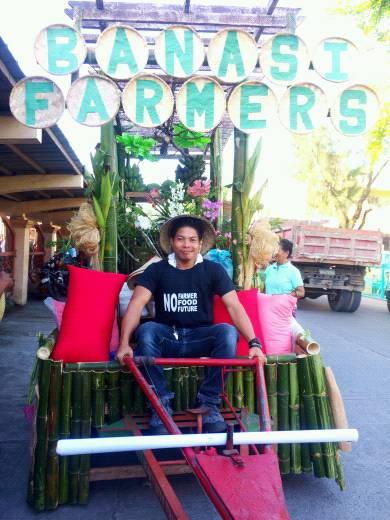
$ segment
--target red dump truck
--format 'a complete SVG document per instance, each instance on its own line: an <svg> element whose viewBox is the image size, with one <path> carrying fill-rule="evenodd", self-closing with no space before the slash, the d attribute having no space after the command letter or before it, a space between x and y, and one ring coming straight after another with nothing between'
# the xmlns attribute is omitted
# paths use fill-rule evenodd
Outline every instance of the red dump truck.
<svg viewBox="0 0 390 520"><path fill-rule="evenodd" d="M304 283L306 297L314 299L322 295L327 295L330 308L337 312L355 312L359 307L361 300L361 293L364 288L365 267L380 265L382 252L382 234L377 231L343 229L297 224L281 231L282 236L291 240L294 245L292 263L300 270Z"/></svg>

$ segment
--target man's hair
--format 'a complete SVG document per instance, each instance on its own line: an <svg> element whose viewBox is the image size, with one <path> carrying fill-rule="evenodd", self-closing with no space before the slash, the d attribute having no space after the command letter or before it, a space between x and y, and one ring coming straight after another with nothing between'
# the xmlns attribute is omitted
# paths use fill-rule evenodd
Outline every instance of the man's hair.
<svg viewBox="0 0 390 520"><path fill-rule="evenodd" d="M195 218L189 217L183 217L174 221L170 227L169 232L169 237L173 239L180 228L185 227L190 227L194 229L197 233L199 240L202 240L204 232L204 227L203 223L199 220Z"/></svg>
<svg viewBox="0 0 390 520"><path fill-rule="evenodd" d="M290 258L292 254L293 248L293 243L289 240L284 238L280 240L279 245L283 251L287 252L288 254L288 258Z"/></svg>

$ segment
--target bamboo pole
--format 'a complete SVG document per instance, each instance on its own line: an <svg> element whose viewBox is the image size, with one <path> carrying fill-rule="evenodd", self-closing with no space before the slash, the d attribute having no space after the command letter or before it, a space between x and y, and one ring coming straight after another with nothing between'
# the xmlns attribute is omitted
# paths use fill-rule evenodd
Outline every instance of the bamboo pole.
<svg viewBox="0 0 390 520"><path fill-rule="evenodd" d="M46 475L45 504L45 509L53 509L57 508L59 501L59 459L56 450L57 443L59 439L60 408L61 402L62 372L62 361L52 361L50 372L50 386L48 404L48 422L47 426L48 438L48 449Z"/></svg>
<svg viewBox="0 0 390 520"><path fill-rule="evenodd" d="M38 511L43 511L45 508L46 465L47 460L48 438L47 426L48 418L48 407L50 380L51 360L39 360L39 374L38 378L39 384L39 395L37 415L36 426L37 440L34 458L34 508Z"/></svg>
<svg viewBox="0 0 390 520"><path fill-rule="evenodd" d="M197 396L198 378L197 371L197 367L195 367L191 366L190 368L189 366L189 405L190 407L194 407L196 403Z"/></svg>
<svg viewBox="0 0 390 520"><path fill-rule="evenodd" d="M91 371L85 371L81 373L81 409L80 438L90 438L91 434ZM78 503L81 504L87 504L89 496L89 481L90 459L90 455L82 455L80 458L80 475L79 480Z"/></svg>
<svg viewBox="0 0 390 520"><path fill-rule="evenodd" d="M278 407L277 384L277 371L278 367L276 363L267 363L264 367L269 408L272 426L272 431L278 431Z"/></svg>
<svg viewBox="0 0 390 520"><path fill-rule="evenodd" d="M233 405L234 401L234 388L233 373L229 372L227 376L225 386L225 390L229 400Z"/></svg>
<svg viewBox="0 0 390 520"><path fill-rule="evenodd" d="M297 351L301 351L298 353L301 353L311 355L316 355L320 353L320 347L319 343L312 338L308 337L303 334L299 334L296 339Z"/></svg>
<svg viewBox="0 0 390 520"><path fill-rule="evenodd" d="M182 398L182 376L181 367L174 367L173 370L173 386L174 390L173 390L175 394L173 403L175 412L176 411L181 410Z"/></svg>
<svg viewBox="0 0 390 520"><path fill-rule="evenodd" d="M71 431L71 438L80 438L81 430L81 372L74 372L72 379L72 394L71 398L72 402ZM69 502L72 504L78 504L79 477L80 467L79 468L80 461L80 457L76 455L70 457L69 464Z"/></svg>
<svg viewBox="0 0 390 520"><path fill-rule="evenodd" d="M311 459L310 448L309 444L303 443L301 446L301 467L302 471L306 473L310 473L313 471L313 467ZM305 411L303 403L301 398L300 411L300 422L301 430L305 430L307 427L305 417Z"/></svg>
<svg viewBox="0 0 390 520"><path fill-rule="evenodd" d="M256 412L255 403L255 398L254 377L254 372L250 369L244 372L244 378L245 400L245 405L249 412L254 413Z"/></svg>
<svg viewBox="0 0 390 520"><path fill-rule="evenodd" d="M244 388L243 373L239 366L239 371L237 371L233 372L234 399L234 406L239 409L243 408L244 404Z"/></svg>
<svg viewBox="0 0 390 520"><path fill-rule="evenodd" d="M290 430L300 430L300 412L299 389L296 363L289 363L289 401L290 423ZM290 456L291 464L290 468L292 473L297 474L301 473L301 444L291 444L291 449Z"/></svg>
<svg viewBox="0 0 390 520"><path fill-rule="evenodd" d="M93 372L92 375L92 423L95 428L100 428L104 425L105 413L105 376L104 372Z"/></svg>
<svg viewBox="0 0 390 520"><path fill-rule="evenodd" d="M281 363L292 362L296 361L296 356L295 352L290 354L276 355L271 355L267 356L267 363Z"/></svg>
<svg viewBox="0 0 390 520"><path fill-rule="evenodd" d="M107 389L108 418L108 423L112 423L118 421L122 416L121 412L120 393L120 388L119 384L120 378L120 371L110 371L106 373Z"/></svg>
<svg viewBox="0 0 390 520"><path fill-rule="evenodd" d="M191 367L182 367L181 372L182 370L182 394L181 405L181 409L184 410L188 409L190 407L189 400L189 368Z"/></svg>
<svg viewBox="0 0 390 520"><path fill-rule="evenodd" d="M325 374L330 406L333 418L335 428L348 428L348 422L342 397L338 386L333 373L332 369L329 367L325 367ZM341 451L348 452L352 451L352 443L348 442L340 442L339 447Z"/></svg>
<svg viewBox="0 0 390 520"><path fill-rule="evenodd" d="M216 199L222 201L223 197L222 174L223 146L221 126L218 126L213 133L211 137L210 154L210 179ZM219 229L223 220L223 208L222 206L216 224Z"/></svg>
<svg viewBox="0 0 390 520"><path fill-rule="evenodd" d="M62 377L61 406L60 428L59 439L70 439L71 405L72 374L72 372L64 371ZM68 473L69 465L69 457L61 457L59 463L59 504L64 504L68 502L69 496L69 477Z"/></svg>
<svg viewBox="0 0 390 520"><path fill-rule="evenodd" d="M278 407L278 431L285 431L289 430L289 365L286 363L280 363L278 366L277 389ZM290 445L286 444L287 445L279 445L278 448L279 467L282 475L290 473Z"/></svg>
<svg viewBox="0 0 390 520"><path fill-rule="evenodd" d="M126 371L127 369L123 367L116 361L109 361L105 362L88 362L66 363L63 368L69 371L91 370L96 371L117 370L120 369Z"/></svg>
<svg viewBox="0 0 390 520"><path fill-rule="evenodd" d="M328 399L325 379L323 365L320 355L316 355L307 357L310 371L313 383L313 387L316 406L318 427L321 429L328 429L332 428L332 421L328 404ZM325 473L328 478L336 479L335 450L335 446L330 443L321 443L324 461Z"/></svg>
<svg viewBox="0 0 390 520"><path fill-rule="evenodd" d="M126 415L131 413L133 397L133 380L131 375L128 371L121 370L120 375L121 400L122 404L122 415Z"/></svg>
<svg viewBox="0 0 390 520"><path fill-rule="evenodd" d="M315 402L313 394L313 389L308 362L309 357L305 356L297 356L299 381L301 385L301 398L303 402L306 425L308 429L317 429L318 427L316 412ZM318 443L314 443L309 446L313 465L314 475L319 478L325 477L325 472L324 463L322 455L321 445Z"/></svg>

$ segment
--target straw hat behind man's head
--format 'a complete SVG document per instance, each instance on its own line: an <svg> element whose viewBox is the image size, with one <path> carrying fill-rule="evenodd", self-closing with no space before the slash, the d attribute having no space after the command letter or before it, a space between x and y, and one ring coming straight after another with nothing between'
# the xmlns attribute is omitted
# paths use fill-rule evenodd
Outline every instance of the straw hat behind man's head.
<svg viewBox="0 0 390 520"><path fill-rule="evenodd" d="M161 247L165 253L169 254L171 251L170 239L174 237L178 229L182 227L192 227L196 229L202 242L202 245L200 253L203 255L207 253L215 244L215 232L214 228L210 222L204 218L192 215L186 215L180 215L167 220L162 226L160 230L160 243Z"/></svg>

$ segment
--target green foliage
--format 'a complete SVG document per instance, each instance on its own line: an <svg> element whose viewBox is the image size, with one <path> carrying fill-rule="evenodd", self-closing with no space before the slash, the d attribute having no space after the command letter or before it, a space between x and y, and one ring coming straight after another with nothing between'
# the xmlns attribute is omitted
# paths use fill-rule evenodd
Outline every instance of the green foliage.
<svg viewBox="0 0 390 520"><path fill-rule="evenodd" d="M130 157L139 159L140 160L158 161L158 157L150 153L157 143L155 139L151 138L147 138L139 135L135 135L124 132L120 136L116 136L117 142L121 144L124 148L126 152Z"/></svg>
<svg viewBox="0 0 390 520"><path fill-rule="evenodd" d="M337 216L340 228L360 228L364 226L366 216L371 209L368 205L377 202L371 196L372 186L382 169L375 170L373 164L369 164L363 160L357 167L351 167L350 151L341 151L336 148L336 142L326 130L322 129L312 133L310 136L296 137L298 161L298 169L297 178L306 183L308 205L324 216Z"/></svg>
<svg viewBox="0 0 390 520"><path fill-rule="evenodd" d="M380 160L382 155L387 155L390 147L390 102L386 102L383 106L379 117L374 127L371 131L369 135L367 150L370 158L370 164L373 165Z"/></svg>
<svg viewBox="0 0 390 520"><path fill-rule="evenodd" d="M339 0L336 13L355 16L357 18L359 26L366 34L374 33L379 41L383 41L388 40L390 32L389 30L390 0Z"/></svg>
<svg viewBox="0 0 390 520"><path fill-rule="evenodd" d="M187 187L191 185L194 181L201 178L204 173L205 169L205 161L203 155L185 155L181 158L179 158L179 164L176 169L176 180L181 182Z"/></svg>
<svg viewBox="0 0 390 520"><path fill-rule="evenodd" d="M179 123L173 125L173 142L177 147L186 149L191 148L198 148L204 150L210 142L210 137L202 133L189 130L183 123L179 122Z"/></svg>

